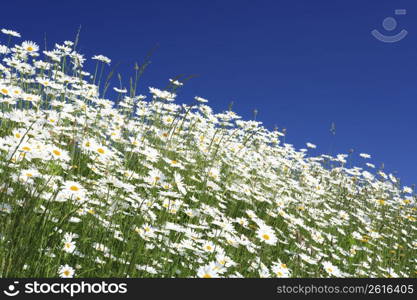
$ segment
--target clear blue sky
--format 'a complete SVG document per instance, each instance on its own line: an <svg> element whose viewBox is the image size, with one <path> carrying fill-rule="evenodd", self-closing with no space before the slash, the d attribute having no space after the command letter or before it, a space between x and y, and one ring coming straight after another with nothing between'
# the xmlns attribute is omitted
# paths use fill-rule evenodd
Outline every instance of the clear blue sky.
<svg viewBox="0 0 417 300"><path fill-rule="evenodd" d="M195 94L207 98L216 111L226 109L230 101L234 101L234 110L249 119L254 108L259 110L258 118L270 129L275 125L288 128L287 141L300 149L308 141L319 145L313 153L329 153L331 143L330 124L334 120L337 130L333 145L336 152L345 153L352 147L356 153L364 152L373 155L371 162L380 165L383 161L388 172L397 171L404 184L417 183L417 4L416 0L340 1L329 0L221 1L132 1L50 1L40 0L35 1L2 1L0 27L21 31L23 38L42 42L45 32L49 45L73 38L80 24L82 28L80 50L87 55L102 54L121 64L119 70L125 78L131 75L129 69L135 60L141 61L153 46L160 44L142 81L142 94L147 90L147 86L164 87L168 79L180 74L199 74L197 78L189 81L178 98L178 102L188 102ZM390 44L377 41L369 32L377 28L381 33L393 35L404 29L408 31L408 36L400 42ZM382 21L387 17L395 17L398 27L389 32L383 28ZM394 9L407 9L407 15L394 15Z"/></svg>

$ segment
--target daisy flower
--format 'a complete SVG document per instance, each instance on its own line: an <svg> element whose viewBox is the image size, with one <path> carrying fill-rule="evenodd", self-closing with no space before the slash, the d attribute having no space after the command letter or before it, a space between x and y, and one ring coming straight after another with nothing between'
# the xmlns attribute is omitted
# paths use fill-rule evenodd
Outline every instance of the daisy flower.
<svg viewBox="0 0 417 300"><path fill-rule="evenodd" d="M10 51L7 46L3 45L0 45L0 54L8 54Z"/></svg>
<svg viewBox="0 0 417 300"><path fill-rule="evenodd" d="M21 174L21 178L23 178L23 180L27 180L32 179L36 177L40 176L40 174L37 170L32 168L33 169L28 169L22 170L20 174Z"/></svg>
<svg viewBox="0 0 417 300"><path fill-rule="evenodd" d="M19 141L25 136L26 130L24 129L14 129L12 132L13 138L17 140L18 141Z"/></svg>
<svg viewBox="0 0 417 300"><path fill-rule="evenodd" d="M314 259L307 255L303 253L300 253L299 256L302 260L310 264L316 264L317 262L318 261Z"/></svg>
<svg viewBox="0 0 417 300"><path fill-rule="evenodd" d="M105 146L101 145L97 145L96 145L94 150L93 148L94 153L98 154L98 157L100 157L104 159L110 157L112 153L110 149Z"/></svg>
<svg viewBox="0 0 417 300"><path fill-rule="evenodd" d="M175 159L164 159L171 167L178 168L183 168L182 164L177 160Z"/></svg>
<svg viewBox="0 0 417 300"><path fill-rule="evenodd" d="M210 168L208 171L208 176L215 180L219 179L220 175L220 170L217 168Z"/></svg>
<svg viewBox="0 0 417 300"><path fill-rule="evenodd" d="M200 267L197 272L197 276L200 278L217 278L219 277L218 273L214 270L212 269L210 265L206 265Z"/></svg>
<svg viewBox="0 0 417 300"><path fill-rule="evenodd" d="M141 226L141 228L135 227L135 229L134 230L144 239L152 238L156 236L155 231L155 229L150 225L146 223Z"/></svg>
<svg viewBox="0 0 417 300"><path fill-rule="evenodd" d="M411 194L413 191L413 189L409 187L405 186L403 188L403 192L406 193Z"/></svg>
<svg viewBox="0 0 417 300"><path fill-rule="evenodd" d="M279 263L271 267L273 273L279 278L286 278L290 277L291 274L289 269L288 269L287 265L282 263Z"/></svg>
<svg viewBox="0 0 417 300"><path fill-rule="evenodd" d="M331 262L326 261L322 263L324 269L327 273L327 274L331 276L340 277L342 275L341 272L338 267L333 265Z"/></svg>
<svg viewBox="0 0 417 300"><path fill-rule="evenodd" d="M13 87L11 90L11 96L14 97L18 98L19 97L22 95L22 90L18 87Z"/></svg>
<svg viewBox="0 0 417 300"><path fill-rule="evenodd" d="M207 252L211 253L215 251L215 247L216 247L212 242L208 241L206 242L202 245L203 250Z"/></svg>
<svg viewBox="0 0 417 300"><path fill-rule="evenodd" d="M42 78L38 78L37 81L39 83L45 87L51 86L52 84L52 83L48 78L44 77Z"/></svg>
<svg viewBox="0 0 417 300"><path fill-rule="evenodd" d="M75 241L69 240L64 240L64 243L63 250L68 253L73 253L76 247L75 245Z"/></svg>
<svg viewBox="0 0 417 300"><path fill-rule="evenodd" d="M34 103L38 103L41 99L42 98L38 95L30 94L23 94L22 96L23 100L28 101Z"/></svg>
<svg viewBox="0 0 417 300"><path fill-rule="evenodd" d="M81 145L81 148L86 151L92 151L97 147L97 143L95 141L91 140L84 140Z"/></svg>
<svg viewBox="0 0 417 300"><path fill-rule="evenodd" d="M202 103L207 103L208 101L208 100L198 96L195 96L194 99L199 102Z"/></svg>
<svg viewBox="0 0 417 300"><path fill-rule="evenodd" d="M169 115L164 116L162 118L162 122L166 125L170 125L174 120L175 119L171 116Z"/></svg>
<svg viewBox="0 0 417 300"><path fill-rule="evenodd" d="M150 94L151 92L154 96L154 98L159 98L164 99L168 101L172 101L175 100L176 94L168 92L169 91L163 91L156 88L150 87L149 86Z"/></svg>
<svg viewBox="0 0 417 300"><path fill-rule="evenodd" d="M5 29L1 29L1 32L4 34L16 37L20 37L19 38L21 37L20 33L17 32L12 30Z"/></svg>
<svg viewBox="0 0 417 300"><path fill-rule="evenodd" d="M20 151L26 154L32 152L34 149L32 144L28 143L22 143L20 147L19 148Z"/></svg>
<svg viewBox="0 0 417 300"><path fill-rule="evenodd" d="M66 181L64 184L62 191L62 193L69 198L75 199L78 200L82 199L84 196L85 191L83 187L78 183L73 181Z"/></svg>
<svg viewBox="0 0 417 300"><path fill-rule="evenodd" d="M63 240L66 241L72 241L73 239L78 237L78 234L69 232L68 232L64 234L64 236Z"/></svg>
<svg viewBox="0 0 417 300"><path fill-rule="evenodd" d="M107 57L102 55L96 55L92 57L93 60L97 60L105 63L109 65L110 65L111 61L112 60Z"/></svg>
<svg viewBox="0 0 417 300"><path fill-rule="evenodd" d="M39 50L39 46L34 42L30 41L24 41L21 46L26 52L31 53L37 52Z"/></svg>
<svg viewBox="0 0 417 300"><path fill-rule="evenodd" d="M4 95L5 96L9 96L11 93L11 91L9 87L2 85L0 85L0 94Z"/></svg>
<svg viewBox="0 0 417 300"><path fill-rule="evenodd" d="M48 150L52 157L52 158L64 161L68 161L70 160L70 156L68 154L66 150L59 149L58 147L49 147L49 149Z"/></svg>
<svg viewBox="0 0 417 300"><path fill-rule="evenodd" d="M153 170L149 171L148 177L146 179L147 182L152 185L162 184L165 180L165 176L162 172L157 169L151 169Z"/></svg>
<svg viewBox="0 0 417 300"><path fill-rule="evenodd" d="M73 268L66 264L67 265L62 265L60 266L58 271L59 277L64 278L73 278L75 274L75 272L74 268Z"/></svg>
<svg viewBox="0 0 417 300"><path fill-rule="evenodd" d="M227 269L224 264L220 264L220 263L216 261L213 261L209 263L209 265L210 269L211 269L220 274L226 273Z"/></svg>
<svg viewBox="0 0 417 300"><path fill-rule="evenodd" d="M103 244L99 243L93 243L93 245L92 245L95 250L100 251L104 253L107 253L111 250Z"/></svg>
<svg viewBox="0 0 417 300"><path fill-rule="evenodd" d="M258 238L263 242L269 245L276 245L277 243L277 238L274 232L271 228L266 226L263 226L259 228L256 233Z"/></svg>
<svg viewBox="0 0 417 300"><path fill-rule="evenodd" d="M169 79L170 82L174 85L178 86L182 86L184 84L182 83L177 80Z"/></svg>
<svg viewBox="0 0 417 300"><path fill-rule="evenodd" d="M235 266L236 264L230 257L223 255L225 254L220 253L216 255L216 259L217 263L227 268L231 266Z"/></svg>
<svg viewBox="0 0 417 300"><path fill-rule="evenodd" d="M314 144L307 142L306 145L307 147L312 149L316 149L317 146Z"/></svg>

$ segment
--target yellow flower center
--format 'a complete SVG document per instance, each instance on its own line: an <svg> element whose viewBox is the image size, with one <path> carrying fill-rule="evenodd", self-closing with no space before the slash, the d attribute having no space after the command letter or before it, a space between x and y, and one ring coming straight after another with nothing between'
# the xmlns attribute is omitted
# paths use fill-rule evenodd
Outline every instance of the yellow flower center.
<svg viewBox="0 0 417 300"><path fill-rule="evenodd" d="M60 156L61 154L62 153L58 150L53 150L53 154L57 155L55 156Z"/></svg>
<svg viewBox="0 0 417 300"><path fill-rule="evenodd" d="M68 270L66 270L62 273L66 276L70 276L70 271Z"/></svg>
<svg viewBox="0 0 417 300"><path fill-rule="evenodd" d="M26 50L29 51L33 51L34 50L33 47L29 46L28 46Z"/></svg>
<svg viewBox="0 0 417 300"><path fill-rule="evenodd" d="M103 154L104 154L105 151L103 150L105 149L99 148L97 150L98 153Z"/></svg>
<svg viewBox="0 0 417 300"><path fill-rule="evenodd" d="M69 190L70 188L70 190L75 192L80 190L79 187L78 187L74 185L70 186Z"/></svg>
<svg viewBox="0 0 417 300"><path fill-rule="evenodd" d="M1 92L4 94L8 94L10 92L8 90L3 88L2 90L1 88Z"/></svg>
<svg viewBox="0 0 417 300"><path fill-rule="evenodd" d="M262 238L266 240L269 240L270 238L271 237L267 234L264 234L263 236L262 234Z"/></svg>
<svg viewBox="0 0 417 300"><path fill-rule="evenodd" d="M203 278L212 278L212 276L211 275L206 273L206 274L203 275Z"/></svg>
<svg viewBox="0 0 417 300"><path fill-rule="evenodd" d="M26 146L25 146L21 148L23 149L22 150L26 151L30 151L32 149L30 147Z"/></svg>

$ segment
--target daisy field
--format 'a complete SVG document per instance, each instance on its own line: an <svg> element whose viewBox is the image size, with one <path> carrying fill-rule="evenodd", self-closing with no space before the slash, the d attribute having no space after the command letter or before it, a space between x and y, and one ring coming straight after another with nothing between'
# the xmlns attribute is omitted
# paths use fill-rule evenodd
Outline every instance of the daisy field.
<svg viewBox="0 0 417 300"><path fill-rule="evenodd" d="M111 59L101 54L88 58L78 51L78 39L56 43L53 49L44 50L39 42L27 41L15 30L1 29L0 46L0 277L198 277L202 278L271 277L417 277L417 197L412 187L403 186L395 175L375 167L370 154L360 153L361 166L347 164L353 153L312 156L309 151L317 146L309 142L299 151L285 141L285 130L267 130L260 121L243 119L230 108L216 113L204 97L196 95L191 105L181 103L181 90L186 88L187 77L168 78L166 86L150 87L139 94L139 80L147 65L146 61L133 67L134 76L127 81L113 72ZM95 69L86 70L86 59L94 61Z"/></svg>

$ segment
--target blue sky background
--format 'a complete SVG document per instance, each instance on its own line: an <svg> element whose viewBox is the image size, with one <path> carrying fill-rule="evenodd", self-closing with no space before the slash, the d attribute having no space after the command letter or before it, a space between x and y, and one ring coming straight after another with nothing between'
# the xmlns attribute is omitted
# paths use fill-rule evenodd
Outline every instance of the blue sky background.
<svg viewBox="0 0 417 300"><path fill-rule="evenodd" d="M317 144L318 148L311 154L328 153L333 141L335 153L345 153L351 148L355 149L355 164L360 164L359 152L365 152L373 156L370 161L379 166L383 162L388 173L396 171L404 184L416 184L417 149L417 2L412 0L344 1L325 0L227 1L149 1L51 1L40 0L36 1L2 1L0 27L20 31L23 40L43 41L46 32L49 48L56 42L73 39L79 25L82 25L80 49L88 57L101 53L120 63L119 72L126 78L131 75L131 66L136 61L142 61L148 51L158 44L158 48L142 81L141 92L147 92L147 86L165 87L168 79L181 74L198 76L187 83L178 98L177 102L189 102L195 94L207 98L217 112L227 109L229 102L234 101L234 110L246 118L251 118L253 109L259 110L258 119L271 129L275 126L288 128L287 141L302 149L307 141ZM403 41L391 44L378 41L370 33L374 28L385 34L396 34L404 28L410 33ZM398 27L389 33L382 26L382 20L390 16L398 20ZM338 132L333 140L328 128L333 120ZM394 10L400 8L407 9L407 16L394 16Z"/></svg>

